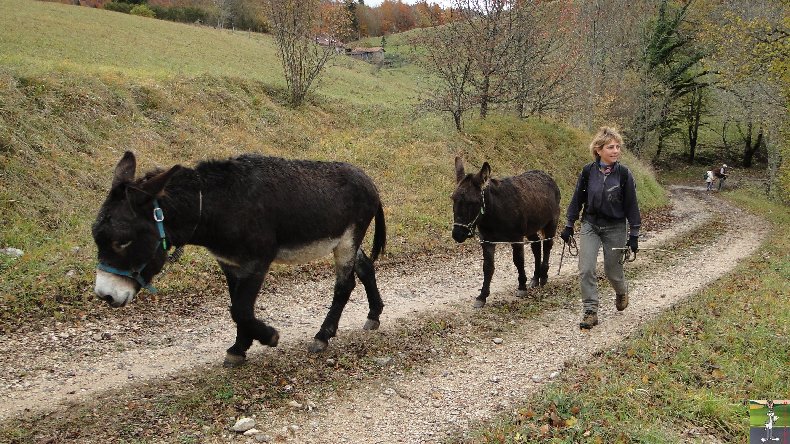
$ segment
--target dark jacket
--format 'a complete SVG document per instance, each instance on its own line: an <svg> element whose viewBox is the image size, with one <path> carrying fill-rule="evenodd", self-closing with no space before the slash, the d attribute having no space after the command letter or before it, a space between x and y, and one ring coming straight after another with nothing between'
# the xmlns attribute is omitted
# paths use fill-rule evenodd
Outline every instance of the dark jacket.
<svg viewBox="0 0 790 444"><path fill-rule="evenodd" d="M603 174L596 163L589 168L589 175L585 188L584 171L579 176L573 196L567 210L567 221L566 226L573 226L583 208L583 219L597 225L607 225L628 220L631 235L638 235L641 224L641 217L637 200L635 181L630 171L618 162L608 176ZM621 174L625 175L624 180L621 180Z"/></svg>

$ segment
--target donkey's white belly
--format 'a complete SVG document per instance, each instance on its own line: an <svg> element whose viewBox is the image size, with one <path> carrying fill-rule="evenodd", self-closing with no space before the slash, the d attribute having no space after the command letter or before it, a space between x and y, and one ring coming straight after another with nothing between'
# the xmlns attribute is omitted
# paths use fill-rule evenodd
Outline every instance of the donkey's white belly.
<svg viewBox="0 0 790 444"><path fill-rule="evenodd" d="M295 248L280 248L274 260L275 263L292 264L298 264L313 261L327 256L335 251L346 257L348 251L353 252L352 229L348 228L339 238L330 238L318 240Z"/></svg>

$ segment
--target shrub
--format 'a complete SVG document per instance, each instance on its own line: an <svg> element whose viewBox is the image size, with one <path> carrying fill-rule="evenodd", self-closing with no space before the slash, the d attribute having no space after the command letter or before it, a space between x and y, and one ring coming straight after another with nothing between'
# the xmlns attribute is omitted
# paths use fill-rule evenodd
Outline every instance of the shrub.
<svg viewBox="0 0 790 444"><path fill-rule="evenodd" d="M129 3L112 1L104 5L104 9L112 11L125 13L129 13L135 5Z"/></svg>
<svg viewBox="0 0 790 444"><path fill-rule="evenodd" d="M129 14L145 17L154 18L156 15L154 11L150 9L147 5L140 4L135 6L130 10Z"/></svg>
<svg viewBox="0 0 790 444"><path fill-rule="evenodd" d="M182 7L168 7L156 5L149 6L155 13L157 18L170 21L186 23L197 23L195 22L206 23L208 20L208 12L197 7L188 6Z"/></svg>

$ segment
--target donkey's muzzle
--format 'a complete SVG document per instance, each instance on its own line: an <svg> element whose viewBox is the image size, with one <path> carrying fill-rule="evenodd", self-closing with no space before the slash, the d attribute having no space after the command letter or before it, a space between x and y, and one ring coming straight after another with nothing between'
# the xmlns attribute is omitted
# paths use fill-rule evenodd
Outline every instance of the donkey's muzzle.
<svg viewBox="0 0 790 444"><path fill-rule="evenodd" d="M452 231L452 237L457 243L461 243L473 236L469 229L463 226L455 226Z"/></svg>

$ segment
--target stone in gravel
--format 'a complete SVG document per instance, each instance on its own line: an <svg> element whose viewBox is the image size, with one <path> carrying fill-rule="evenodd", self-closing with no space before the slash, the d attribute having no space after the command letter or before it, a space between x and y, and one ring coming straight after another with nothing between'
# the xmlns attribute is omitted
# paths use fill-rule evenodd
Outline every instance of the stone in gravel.
<svg viewBox="0 0 790 444"><path fill-rule="evenodd" d="M543 378L541 376L537 375L533 375L531 378L533 382L537 383L541 383L543 380Z"/></svg>
<svg viewBox="0 0 790 444"><path fill-rule="evenodd" d="M288 405L293 408L298 409L302 408L302 404L294 400L293 400L289 402Z"/></svg>
<svg viewBox="0 0 790 444"><path fill-rule="evenodd" d="M392 357L387 356L389 357L381 357L373 358L374 362L381 366L384 366L388 364L392 361Z"/></svg>
<svg viewBox="0 0 790 444"><path fill-rule="evenodd" d="M493 342L498 345L503 343L503 339L498 337L494 337L496 338L493 338Z"/></svg>
<svg viewBox="0 0 790 444"><path fill-rule="evenodd" d="M384 390L384 394L391 396L395 394L396 392L395 390L391 388L388 388Z"/></svg>
<svg viewBox="0 0 790 444"><path fill-rule="evenodd" d="M262 442L266 443L271 442L272 438L270 435L264 434L259 434L255 436L255 441L258 442Z"/></svg>
<svg viewBox="0 0 790 444"><path fill-rule="evenodd" d="M255 426L255 419L247 417L242 417L232 426L231 430L237 432L243 433L251 429Z"/></svg>
<svg viewBox="0 0 790 444"><path fill-rule="evenodd" d="M551 373L549 377L551 378L549 379L554 379L560 375L560 373L559 371L555 371Z"/></svg>
<svg viewBox="0 0 790 444"><path fill-rule="evenodd" d="M261 432L257 429L253 427L253 428L243 432L243 435L248 436L256 435L257 434Z"/></svg>
<svg viewBox="0 0 790 444"><path fill-rule="evenodd" d="M330 358L326 360L326 363L329 365L335 365L336 362L335 359Z"/></svg>

